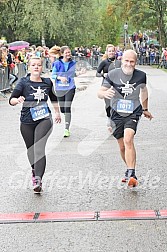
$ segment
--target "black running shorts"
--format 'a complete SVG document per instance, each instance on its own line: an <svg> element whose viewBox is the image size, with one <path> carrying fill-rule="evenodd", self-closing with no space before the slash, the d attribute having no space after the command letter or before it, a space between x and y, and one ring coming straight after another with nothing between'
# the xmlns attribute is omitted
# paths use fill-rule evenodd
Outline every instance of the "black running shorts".
<svg viewBox="0 0 167 252"><path fill-rule="evenodd" d="M120 139L121 138L124 136L124 130L127 128L133 129L136 134L137 126L140 118L141 117L134 114L132 114L127 117L121 117L115 118L111 120L111 124L113 133L113 135L116 139Z"/></svg>

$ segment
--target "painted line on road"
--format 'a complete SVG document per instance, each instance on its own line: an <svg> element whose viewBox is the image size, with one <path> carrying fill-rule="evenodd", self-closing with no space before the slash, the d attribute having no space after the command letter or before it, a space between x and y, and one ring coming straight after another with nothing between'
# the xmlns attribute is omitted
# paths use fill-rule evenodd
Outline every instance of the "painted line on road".
<svg viewBox="0 0 167 252"><path fill-rule="evenodd" d="M130 210L118 211L115 210L111 211L101 211L99 216L98 220L121 220L119 219L125 220L136 219L140 220L145 219L156 219L157 217L156 212L153 210Z"/></svg>
<svg viewBox="0 0 167 252"><path fill-rule="evenodd" d="M167 219L167 210L160 210L159 213L160 211L160 215L159 218L162 219Z"/></svg>
<svg viewBox="0 0 167 252"><path fill-rule="evenodd" d="M0 213L0 224L24 223L32 223L61 222L94 221L106 221L127 220L160 220L167 219L167 210L114 210L110 211L97 211L75 212L45 212L37 213L33 212L27 213Z"/></svg>
<svg viewBox="0 0 167 252"><path fill-rule="evenodd" d="M92 221L97 220L97 213L93 211L91 212L50 212L40 213L39 218L37 219L38 223L40 221L89 221L87 220Z"/></svg>
<svg viewBox="0 0 167 252"><path fill-rule="evenodd" d="M0 224L7 223L13 223L24 222L26 223L35 221L33 220L34 216L34 213L2 213L4 214L0 214Z"/></svg>

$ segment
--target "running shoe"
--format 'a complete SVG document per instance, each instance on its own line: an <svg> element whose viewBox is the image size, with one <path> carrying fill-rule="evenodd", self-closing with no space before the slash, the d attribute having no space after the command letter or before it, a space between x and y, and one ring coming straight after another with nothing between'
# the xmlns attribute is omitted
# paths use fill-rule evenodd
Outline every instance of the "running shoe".
<svg viewBox="0 0 167 252"><path fill-rule="evenodd" d="M39 179L35 178L34 186L33 187L34 193L36 193L37 194L42 192L42 184L41 179Z"/></svg>
<svg viewBox="0 0 167 252"><path fill-rule="evenodd" d="M128 186L131 187L136 187L138 184L137 178L134 174L134 176L131 176L128 181Z"/></svg>
<svg viewBox="0 0 167 252"><path fill-rule="evenodd" d="M66 130L65 128L64 137L69 137L70 136L70 132L67 128Z"/></svg>
<svg viewBox="0 0 167 252"><path fill-rule="evenodd" d="M34 187L36 183L34 170L32 170L32 183Z"/></svg>
<svg viewBox="0 0 167 252"><path fill-rule="evenodd" d="M32 182L33 186L36 186L36 182L35 173L33 169L32 172ZM42 188L42 181L40 184ZM39 180L41 180L40 178Z"/></svg>
<svg viewBox="0 0 167 252"><path fill-rule="evenodd" d="M137 178L135 174L135 170L133 169L127 169L125 173L125 175L123 179L122 180L123 184L124 183L128 182L128 186L131 187L136 187L138 184Z"/></svg>
<svg viewBox="0 0 167 252"><path fill-rule="evenodd" d="M128 168L125 173L125 175L122 179L122 182L125 183L128 181Z"/></svg>

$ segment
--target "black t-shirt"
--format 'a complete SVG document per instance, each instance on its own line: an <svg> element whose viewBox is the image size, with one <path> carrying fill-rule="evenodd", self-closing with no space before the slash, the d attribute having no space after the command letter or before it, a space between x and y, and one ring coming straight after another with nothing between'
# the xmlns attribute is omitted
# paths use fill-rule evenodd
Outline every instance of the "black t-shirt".
<svg viewBox="0 0 167 252"><path fill-rule="evenodd" d="M108 69L110 64L111 64L112 60L108 59L104 59L106 60L101 61L97 69L97 73L99 73L103 72L103 74L106 73L108 73Z"/></svg>
<svg viewBox="0 0 167 252"><path fill-rule="evenodd" d="M22 123L28 124L32 124L39 120L46 119L46 118L51 116L51 112L47 104L48 96L52 102L57 102L57 98L54 92L53 85L52 81L48 78L41 78L43 82L34 82L30 80L30 76L28 76L20 79L18 83L13 91L9 101L13 98L17 98L21 96L25 96L25 100L22 107L20 119ZM38 109L37 114L41 115L38 118L32 119L32 108ZM46 116L42 117L43 115L42 114L44 110L45 115ZM47 110L47 114L46 112L45 110Z"/></svg>
<svg viewBox="0 0 167 252"><path fill-rule="evenodd" d="M102 74L100 75L104 77L103 75L104 73L108 73L111 70L116 68L120 68L121 64L121 61L119 60L115 60L115 58L108 58L104 60L100 62L100 63L97 69L97 74L96 74L99 78L98 74ZM104 83L104 78L103 81Z"/></svg>
<svg viewBox="0 0 167 252"><path fill-rule="evenodd" d="M99 73L103 72L104 73L102 74L107 73L111 70L116 68L120 68L121 66L121 61L119 60L115 60L115 58L108 58L104 60L100 62L100 63L97 69L97 73Z"/></svg>
<svg viewBox="0 0 167 252"><path fill-rule="evenodd" d="M132 75L127 75L123 73L122 68L116 68L118 69L111 70L108 74L106 78L106 80L103 84L103 86L110 88L112 85L115 91L115 96L110 100L111 112L111 118L125 117L130 115L131 114L136 114L137 116L141 116L142 112L142 108L139 95L140 95L140 89L145 87L146 85L146 74L142 71L135 69Z"/></svg>

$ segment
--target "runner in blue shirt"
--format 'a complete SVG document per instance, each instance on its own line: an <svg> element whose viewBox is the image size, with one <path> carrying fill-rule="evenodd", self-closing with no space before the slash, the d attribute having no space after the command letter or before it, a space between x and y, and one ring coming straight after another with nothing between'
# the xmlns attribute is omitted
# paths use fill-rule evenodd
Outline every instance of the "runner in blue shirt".
<svg viewBox="0 0 167 252"><path fill-rule="evenodd" d="M68 46L64 46L60 48L60 58L53 63L52 74L52 79L55 80L55 89L59 104L61 112L65 115L65 128L64 137L69 137L70 133L69 129L71 121L71 107L72 103L75 93L76 88L74 78L75 77L76 63L73 59L72 61L71 51L69 47Z"/></svg>

